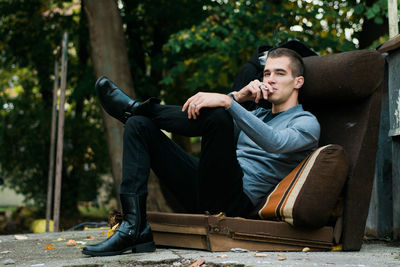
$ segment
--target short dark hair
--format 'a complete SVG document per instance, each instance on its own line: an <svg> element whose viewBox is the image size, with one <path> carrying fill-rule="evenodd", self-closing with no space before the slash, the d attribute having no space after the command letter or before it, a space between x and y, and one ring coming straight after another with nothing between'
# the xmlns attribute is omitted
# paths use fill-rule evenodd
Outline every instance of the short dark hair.
<svg viewBox="0 0 400 267"><path fill-rule="evenodd" d="M289 58L290 60L290 65L292 72L293 77L303 76L304 74L304 63L302 58L296 51L286 48L277 48L270 50L268 53L268 57L275 58L277 58L285 56Z"/></svg>

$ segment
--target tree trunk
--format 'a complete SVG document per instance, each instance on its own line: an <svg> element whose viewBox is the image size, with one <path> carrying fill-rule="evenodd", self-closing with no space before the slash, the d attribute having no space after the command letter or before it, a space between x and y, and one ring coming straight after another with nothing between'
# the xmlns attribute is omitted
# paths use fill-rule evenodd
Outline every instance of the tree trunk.
<svg viewBox="0 0 400 267"><path fill-rule="evenodd" d="M117 5L115 0L84 0L86 12L89 24L91 51L91 56L95 71L97 77L104 75L111 79L131 97L135 97L133 89L133 84L130 72L126 46L121 19ZM122 173L122 147L123 125L118 121L110 116L102 109L103 119L111 162L113 179L117 196L119 196Z"/></svg>

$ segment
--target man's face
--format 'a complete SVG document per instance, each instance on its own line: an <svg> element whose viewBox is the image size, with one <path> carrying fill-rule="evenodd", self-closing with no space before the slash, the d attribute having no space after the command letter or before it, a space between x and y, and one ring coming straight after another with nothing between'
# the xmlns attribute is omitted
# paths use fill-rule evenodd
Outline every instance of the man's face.
<svg viewBox="0 0 400 267"><path fill-rule="evenodd" d="M263 82L268 88L272 88L273 92L269 93L268 97L268 101L276 105L283 104L288 101L295 99L297 102L298 93L298 89L302 86L303 82L303 76L293 77L292 72L290 65L290 59L285 56L276 58L268 58L265 65L264 72Z"/></svg>

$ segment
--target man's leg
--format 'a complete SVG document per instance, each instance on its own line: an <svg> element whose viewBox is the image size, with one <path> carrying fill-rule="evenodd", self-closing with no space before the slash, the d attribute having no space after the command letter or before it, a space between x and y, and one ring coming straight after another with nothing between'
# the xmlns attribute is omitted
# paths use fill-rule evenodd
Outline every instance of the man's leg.
<svg viewBox="0 0 400 267"><path fill-rule="evenodd" d="M252 210L252 205L250 201L243 191L242 178L243 174L236 155L236 146L234 138L234 127L233 120L229 113L223 108L205 108L200 111L200 115L196 120L188 119L186 112L181 112L181 107L152 104L147 115L159 128L186 136L202 136L202 147L197 172L198 178L197 191L199 208L199 212L206 211L213 213L217 213L222 211L231 216L245 216Z"/></svg>
<svg viewBox="0 0 400 267"><path fill-rule="evenodd" d="M133 252L150 252L155 250L153 238L146 214L147 182L151 166L159 177L167 179L168 183L172 185L171 188L185 208L190 212L195 212L197 200L196 188L197 188L196 172L198 164L198 159L191 156L184 151L166 136L160 130L149 118L142 116L136 116L129 118L125 126L124 137L123 160L123 174L120 193L120 197L123 214L123 220L113 236L103 242L96 245L90 245L83 249L84 254L95 256L104 256L117 255L129 250Z"/></svg>
<svg viewBox="0 0 400 267"><path fill-rule="evenodd" d="M129 193L136 192L139 194L147 194L147 182L151 167L156 174L158 178L166 184L186 210L188 212L196 212L197 201L196 197L197 193L197 173L199 161L197 158L190 155L165 135L156 125L152 120L144 116L135 116L129 118L125 126L124 137L123 166L123 176L121 186L121 193Z"/></svg>

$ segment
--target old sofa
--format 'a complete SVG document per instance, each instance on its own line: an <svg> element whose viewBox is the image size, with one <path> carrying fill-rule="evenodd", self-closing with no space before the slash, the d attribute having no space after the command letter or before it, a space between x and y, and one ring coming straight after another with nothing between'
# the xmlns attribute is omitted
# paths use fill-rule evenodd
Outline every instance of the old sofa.
<svg viewBox="0 0 400 267"><path fill-rule="evenodd" d="M148 212L149 220L155 235L155 241L157 245L204 249L214 251L226 251L236 247L261 251L300 251L305 247L315 250L329 250L336 245L347 251L356 251L361 248L368 211L373 180L379 127L381 91L384 81L384 60L381 54L374 50L360 50L329 55L308 57L304 59L306 68L305 78L306 82L302 90L301 101L305 109L315 114L321 125L320 147L330 144L340 145L344 150L348 158L349 166L343 187L337 200L336 215L324 226L318 228L302 226L302 227L293 226L284 221L237 218L229 218L222 215L206 215Z"/></svg>

